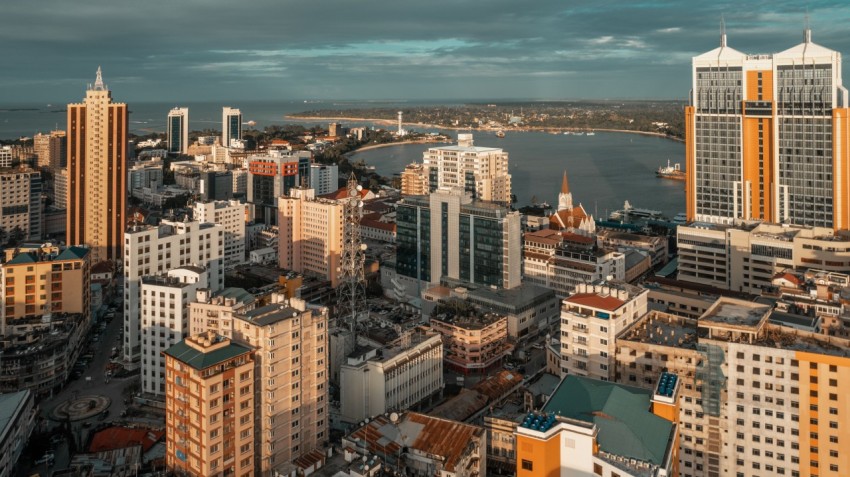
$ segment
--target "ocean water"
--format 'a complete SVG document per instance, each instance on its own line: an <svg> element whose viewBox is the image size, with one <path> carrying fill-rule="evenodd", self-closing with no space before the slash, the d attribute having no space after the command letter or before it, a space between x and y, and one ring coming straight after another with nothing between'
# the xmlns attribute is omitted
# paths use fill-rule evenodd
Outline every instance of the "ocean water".
<svg viewBox="0 0 850 477"><path fill-rule="evenodd" d="M627 199L636 207L660 210L671 217L685 209L684 182L655 178L655 170L669 161L684 163L684 145L667 139L634 134L597 132L595 136L577 136L536 132L508 132L505 138L496 138L493 133L475 133L475 145L504 148L509 154L513 188L520 206L531 203L533 197L556 206L563 171L567 169L574 203L581 203L594 217L606 217L610 212L621 208ZM363 102L245 101L241 102L163 103L129 103L131 133L165 132L167 112L174 106L189 107L191 130L220 129L222 106L240 107L244 122L254 121L257 129L273 124L299 123L309 126L328 122L315 120L286 120L285 115L308 110L377 107L407 107L438 103L390 102ZM0 138L10 139L65 127L65 102L51 104L0 104ZM425 145L406 145L371 150L355 154L354 160L362 158L383 175L397 174L410 162L421 162ZM342 121L345 126L372 126L369 122Z"/></svg>
<svg viewBox="0 0 850 477"><path fill-rule="evenodd" d="M598 132L593 136L580 136L534 132L520 132L508 131L505 138L498 138L492 133L477 133L474 139L477 146L500 147L509 153L509 170L512 176L512 188L520 206L531 203L533 197L556 206L563 172L567 171L574 204L581 203L587 212L597 217L606 217L611 212L622 208L625 200L629 200L633 206L661 211L671 217L685 210L684 182L657 178L654 172L668 161L684 163L684 144L667 139L628 133ZM416 144L373 149L354 154L352 160L362 159L383 176L398 173L409 163L422 161L423 152L430 146Z"/></svg>

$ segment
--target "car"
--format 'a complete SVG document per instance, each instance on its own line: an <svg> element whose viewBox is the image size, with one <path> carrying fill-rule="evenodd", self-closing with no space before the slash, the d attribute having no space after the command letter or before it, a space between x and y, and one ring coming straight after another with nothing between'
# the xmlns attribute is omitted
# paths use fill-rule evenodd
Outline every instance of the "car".
<svg viewBox="0 0 850 477"><path fill-rule="evenodd" d="M51 465L55 459L55 457L53 453L47 453L35 461L36 466L37 465L46 464Z"/></svg>

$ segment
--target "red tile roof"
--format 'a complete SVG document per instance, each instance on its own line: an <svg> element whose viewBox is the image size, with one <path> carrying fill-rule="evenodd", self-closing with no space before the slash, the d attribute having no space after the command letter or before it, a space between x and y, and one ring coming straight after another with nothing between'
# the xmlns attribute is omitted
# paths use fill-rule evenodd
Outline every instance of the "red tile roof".
<svg viewBox="0 0 850 477"><path fill-rule="evenodd" d="M565 301L576 304L593 308L601 309L609 311L614 311L622 306L626 302L611 296L603 296L593 293L579 293L568 297Z"/></svg>
<svg viewBox="0 0 850 477"><path fill-rule="evenodd" d="M165 432L161 430L155 430L144 428L131 428L116 426L98 432L93 436L89 451L93 453L98 452L119 449L135 445L141 445L143 452L147 452L155 444L164 437Z"/></svg>
<svg viewBox="0 0 850 477"><path fill-rule="evenodd" d="M337 190L337 191L322 195L318 196L321 198L334 200L338 200L343 199L348 197L348 192L347 187L343 187ZM370 192L370 190L364 187L360 192L361 198L365 198Z"/></svg>

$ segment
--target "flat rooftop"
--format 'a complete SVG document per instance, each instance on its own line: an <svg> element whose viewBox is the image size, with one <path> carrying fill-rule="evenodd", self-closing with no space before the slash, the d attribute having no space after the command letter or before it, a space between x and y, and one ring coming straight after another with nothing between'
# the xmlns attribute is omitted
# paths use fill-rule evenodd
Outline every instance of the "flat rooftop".
<svg viewBox="0 0 850 477"><path fill-rule="evenodd" d="M617 339L620 340L644 343L661 346L668 346L695 350L697 346L697 321L657 311L650 311L636 321L619 335Z"/></svg>
<svg viewBox="0 0 850 477"><path fill-rule="evenodd" d="M271 304L261 307L236 315L236 318L261 326L266 326L299 316L304 312L288 305L278 304Z"/></svg>
<svg viewBox="0 0 850 477"><path fill-rule="evenodd" d="M744 328L760 328L763 323L767 320L771 310L770 306L758 303L726 297L720 297L699 319L700 325L706 324L710 324L720 325L725 327Z"/></svg>

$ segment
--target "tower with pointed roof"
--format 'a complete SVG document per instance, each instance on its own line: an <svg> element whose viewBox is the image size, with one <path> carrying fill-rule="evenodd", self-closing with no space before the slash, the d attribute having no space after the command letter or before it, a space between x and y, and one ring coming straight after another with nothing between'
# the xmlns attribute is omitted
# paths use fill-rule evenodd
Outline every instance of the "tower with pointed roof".
<svg viewBox="0 0 850 477"><path fill-rule="evenodd" d="M67 108L67 150L68 182L66 242L70 245L85 245L90 246L93 264L106 260L122 260L122 250L126 211L127 179L128 110L126 104L112 102L111 93L103 81L101 68L98 67L94 84L88 87L85 98L82 103L69 104Z"/></svg>
<svg viewBox="0 0 850 477"><path fill-rule="evenodd" d="M850 229L850 143L850 124L847 89L842 86L840 53L814 43L808 24L804 30L802 43L775 54L746 54L727 46L725 25L721 24L720 46L693 58L693 76L690 103L686 108L686 208L688 220L730 224L742 219L841 229Z"/></svg>
<svg viewBox="0 0 850 477"><path fill-rule="evenodd" d="M566 169L563 174L561 189L558 198L558 210L569 210L573 208L572 198L572 194L570 193L569 188Z"/></svg>
<svg viewBox="0 0 850 477"><path fill-rule="evenodd" d="M558 198L558 209L550 218L549 228L555 230L564 231L581 235L588 236L593 235L596 230L595 221L592 216L587 213L581 204L574 206L572 195L569 189L567 174L566 169L563 174L562 183Z"/></svg>

